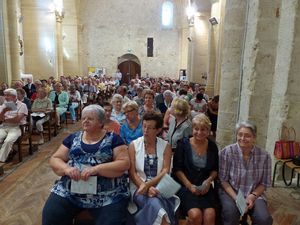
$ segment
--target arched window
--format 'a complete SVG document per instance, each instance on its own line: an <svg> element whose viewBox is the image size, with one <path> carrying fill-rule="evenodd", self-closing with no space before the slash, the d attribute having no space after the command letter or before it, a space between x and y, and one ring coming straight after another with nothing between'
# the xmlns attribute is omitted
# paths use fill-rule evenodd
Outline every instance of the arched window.
<svg viewBox="0 0 300 225"><path fill-rule="evenodd" d="M174 10L173 3L170 1L165 1L162 6L162 27L165 28L172 28L173 26L173 8Z"/></svg>

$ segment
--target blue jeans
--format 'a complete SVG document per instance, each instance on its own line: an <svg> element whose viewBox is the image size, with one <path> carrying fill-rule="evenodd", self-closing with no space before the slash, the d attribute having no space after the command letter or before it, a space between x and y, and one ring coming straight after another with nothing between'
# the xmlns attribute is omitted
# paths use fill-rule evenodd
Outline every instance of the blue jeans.
<svg viewBox="0 0 300 225"><path fill-rule="evenodd" d="M76 110L78 107L78 103L72 103L69 107L70 116L72 121L75 121L76 119Z"/></svg>
<svg viewBox="0 0 300 225"><path fill-rule="evenodd" d="M51 193L49 197L44 206L42 214L42 225L70 225L77 214L83 210L85 210L75 205L66 199L53 193ZM94 219L96 225L125 225L126 221L126 217L127 209L128 199L125 199L120 202L98 208L86 209L90 212Z"/></svg>

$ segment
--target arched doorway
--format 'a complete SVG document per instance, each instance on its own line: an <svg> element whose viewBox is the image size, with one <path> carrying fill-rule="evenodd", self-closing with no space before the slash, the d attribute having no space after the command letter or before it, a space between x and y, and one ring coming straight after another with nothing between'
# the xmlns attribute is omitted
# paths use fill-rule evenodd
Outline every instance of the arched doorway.
<svg viewBox="0 0 300 225"><path fill-rule="evenodd" d="M136 77L136 74L138 74L140 78L141 76L141 67L139 59L134 55L132 54L125 54L118 58L118 68L122 74L122 79L121 83L125 83L129 84L130 80Z"/></svg>

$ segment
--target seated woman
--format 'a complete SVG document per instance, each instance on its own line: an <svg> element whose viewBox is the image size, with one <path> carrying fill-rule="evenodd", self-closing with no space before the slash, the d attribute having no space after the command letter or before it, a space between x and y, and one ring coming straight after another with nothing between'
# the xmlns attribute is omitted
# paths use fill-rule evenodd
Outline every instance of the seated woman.
<svg viewBox="0 0 300 225"><path fill-rule="evenodd" d="M139 107L139 111L138 112L141 117L145 114L144 113L152 111L159 112L160 114L160 111L156 106L154 103L155 94L152 90L148 89L144 89L143 93L143 97L144 103L143 105Z"/></svg>
<svg viewBox="0 0 300 225"><path fill-rule="evenodd" d="M215 143L208 139L210 132L211 123L205 114L198 114L192 121L192 132L193 136L190 138L185 138L178 143L174 156L173 165L173 172L175 177L182 185L182 187L177 194L181 201L181 206L185 215L187 213L189 225L197 225L201 224L206 225L211 225L215 224L215 215L213 189L211 184L217 176L218 170L218 149Z"/></svg>
<svg viewBox="0 0 300 225"><path fill-rule="evenodd" d="M112 106L109 102L105 101L103 103L103 108L105 111L105 118L104 129L109 132L113 132L119 135L120 135L120 124L116 121L112 119L111 120Z"/></svg>
<svg viewBox="0 0 300 225"><path fill-rule="evenodd" d="M32 120L31 120L33 128L36 127L36 128L40 135L39 144L43 144L44 143L43 130L43 124L47 121L49 120L50 116L45 114L47 112L52 110L52 104L51 100L47 97L47 93L46 89L42 88L38 88L36 93L37 93L36 97L32 105L32 111L33 113L31 114Z"/></svg>
<svg viewBox="0 0 300 225"><path fill-rule="evenodd" d="M57 82L54 86L54 91L51 91L49 95L49 97L55 106L57 114L57 125L60 126L60 117L67 111L67 107L69 102L69 96L67 92L65 91L63 91L63 87L61 83Z"/></svg>
<svg viewBox="0 0 300 225"><path fill-rule="evenodd" d="M191 115L193 119L196 115L197 115L201 113L206 113L207 109L207 103L205 99L204 101L204 97L202 93L198 93L195 98L191 99L190 103L191 107Z"/></svg>
<svg viewBox="0 0 300 225"><path fill-rule="evenodd" d="M172 102L170 110L171 115L169 120L169 124L168 131L166 135L166 138L171 145L173 152L174 152L177 146L178 139L179 140L180 140L185 137L189 137L192 133L192 126L191 122L189 118L190 114L190 108L189 104L185 99L181 98L175 98Z"/></svg>
<svg viewBox="0 0 300 225"><path fill-rule="evenodd" d="M120 136L124 139L126 144L128 145L134 140L142 136L143 135L142 128L142 122L138 114L138 104L134 101L130 100L123 105L123 111L126 117L126 121L125 122L121 127Z"/></svg>
<svg viewBox="0 0 300 225"><path fill-rule="evenodd" d="M265 191L271 184L271 158L269 153L255 145L257 130L256 126L251 121L244 121L236 124L236 133L237 143L225 147L220 153L219 161L220 163L219 176L221 183L222 189L219 190L219 196L222 207L222 217L224 225L238 225L240 217L241 216L236 204L237 194L240 190L246 200L247 205L246 212L250 215L253 224L260 225L272 225L273 220L267 209L267 205Z"/></svg>
<svg viewBox="0 0 300 225"><path fill-rule="evenodd" d="M81 102L81 97L80 92L76 90L76 88L74 84L71 84L69 88L68 94L69 96L69 108L70 116L73 124L76 120L76 110L79 106L80 100Z"/></svg>
<svg viewBox="0 0 300 225"><path fill-rule="evenodd" d="M123 99L122 95L118 94L114 94L111 100L111 103L113 107L112 114L111 112L112 119L113 119L119 123L121 125L125 123L126 119L126 117L122 111Z"/></svg>
<svg viewBox="0 0 300 225"><path fill-rule="evenodd" d="M60 180L55 183L50 195L43 209L42 220L42 225L52 225L56 224L63 225L67 225L72 224L73 218L80 212L85 209L89 211L93 217L96 225L124 225L126 221L127 206L129 197L128 185L126 172L129 168L130 164L127 147L119 136L112 132L106 132L103 128L105 117L104 111L102 107L98 105L89 105L84 108L82 112L82 125L83 131L79 131L68 136L63 143L50 159L50 165L57 175L62 176ZM77 181L82 182L77 185ZM79 184L81 188L76 188ZM81 186L85 186L84 191Z"/></svg>
<svg viewBox="0 0 300 225"><path fill-rule="evenodd" d="M171 224L176 224L175 219L175 211L179 203L178 199L172 197L167 199L160 195L159 191L155 188L163 176L170 171L172 153L171 146L166 141L156 136L161 132L163 121L161 115L155 112L149 112L144 114L143 119L143 136L133 141L129 146L129 155L131 164L129 174L132 181L130 185L133 201L137 206L139 210L134 216L136 225L147 225L160 224L164 225Z"/></svg>

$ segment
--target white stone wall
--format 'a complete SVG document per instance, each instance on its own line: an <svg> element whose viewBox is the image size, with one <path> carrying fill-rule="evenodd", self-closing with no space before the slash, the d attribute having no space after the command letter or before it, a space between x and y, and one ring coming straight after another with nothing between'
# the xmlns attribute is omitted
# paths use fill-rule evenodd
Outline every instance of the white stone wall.
<svg viewBox="0 0 300 225"><path fill-rule="evenodd" d="M180 9L180 1L174 1L174 28L169 30L165 30L161 28L161 1L151 0L141 0L137 1L131 0L125 2L121 0L108 1L106 0L88 0L81 1L79 22L81 27L80 34L80 39L81 57L83 73L86 73L88 66L105 67L108 74L114 73L117 67L117 58L124 54L129 53L136 55L139 59L141 63L141 71L142 75L148 73L152 76L167 75L173 77L178 77L178 73L183 61L180 50L182 49L181 43L182 37L180 19L176 16L181 14L176 12ZM154 37L154 57L147 57L147 37Z"/></svg>
<svg viewBox="0 0 300 225"><path fill-rule="evenodd" d="M161 26L161 5L163 1L151 0L128 1L116 0L112 1L102 0L90 0L86 1L81 1L80 8L80 46L82 66L82 72L86 73L88 66L105 67L108 74L114 73L117 67L117 58L124 54L129 53L136 55L139 59L141 63L141 71L142 75L149 73L150 76L166 76L178 78L179 70L187 68L187 58L188 50L187 45L188 29L184 11L186 6L185 2L179 0L173 1L174 5L174 28L165 30ZM195 73L200 73L204 70L207 71L206 64L208 59L202 57L205 53L207 58L207 35L202 32L201 37L195 37L198 50L194 50L195 59ZM147 57L147 40L148 36L154 38L154 57ZM204 38L205 42L201 41L200 38Z"/></svg>

